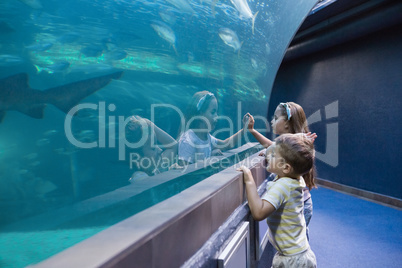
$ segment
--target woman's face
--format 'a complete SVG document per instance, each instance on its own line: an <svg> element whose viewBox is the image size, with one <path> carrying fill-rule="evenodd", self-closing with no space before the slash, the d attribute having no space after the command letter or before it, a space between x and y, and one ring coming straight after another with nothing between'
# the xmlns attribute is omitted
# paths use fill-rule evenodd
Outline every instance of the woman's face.
<svg viewBox="0 0 402 268"><path fill-rule="evenodd" d="M281 111L279 107L277 107L275 111L274 116L271 122L272 127L274 134L279 135L283 134L288 133L288 129L286 117L282 115Z"/></svg>
<svg viewBox="0 0 402 268"><path fill-rule="evenodd" d="M201 115L205 117L206 121L203 122L210 125L205 126L207 127L205 128L209 128L210 126L210 130L213 130L215 127L217 122L218 116L217 112L218 110L218 105L217 101L215 97L214 96L211 100L207 109L207 110Z"/></svg>

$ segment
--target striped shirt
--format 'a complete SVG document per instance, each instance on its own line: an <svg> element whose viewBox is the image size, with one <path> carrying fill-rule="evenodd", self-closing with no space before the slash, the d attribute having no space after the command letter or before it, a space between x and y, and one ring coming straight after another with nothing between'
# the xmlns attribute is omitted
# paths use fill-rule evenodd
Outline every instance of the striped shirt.
<svg viewBox="0 0 402 268"><path fill-rule="evenodd" d="M306 185L302 177L298 180L290 178L284 177L268 183L267 190L262 199L267 201L273 205L276 209L267 219L269 230L268 234L270 242L277 250L281 255L294 255L306 251L309 247L309 245L306 234L306 225L303 213L303 190Z"/></svg>

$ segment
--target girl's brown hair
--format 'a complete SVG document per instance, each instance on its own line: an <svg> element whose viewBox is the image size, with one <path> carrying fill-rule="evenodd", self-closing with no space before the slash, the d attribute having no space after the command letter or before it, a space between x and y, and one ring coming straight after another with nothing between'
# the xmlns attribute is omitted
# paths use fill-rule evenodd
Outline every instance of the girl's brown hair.
<svg viewBox="0 0 402 268"><path fill-rule="evenodd" d="M289 129L289 133L306 133L310 132L308 124L304 110L301 106L293 102L286 102L285 104L287 105L290 111L291 117L289 118L284 104L279 104L277 108L280 110L281 114L286 120L288 124ZM313 165L309 172L303 175L303 177L307 186L310 190L317 187L315 183L316 173L315 165Z"/></svg>

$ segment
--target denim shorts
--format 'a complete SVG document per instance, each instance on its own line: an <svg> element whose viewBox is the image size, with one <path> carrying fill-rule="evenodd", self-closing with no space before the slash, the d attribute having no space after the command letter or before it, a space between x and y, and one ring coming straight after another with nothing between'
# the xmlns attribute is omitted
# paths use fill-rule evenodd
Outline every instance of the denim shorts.
<svg viewBox="0 0 402 268"><path fill-rule="evenodd" d="M304 201L304 215L306 223L306 226L308 226L310 221L313 214L313 203L311 198L310 198Z"/></svg>

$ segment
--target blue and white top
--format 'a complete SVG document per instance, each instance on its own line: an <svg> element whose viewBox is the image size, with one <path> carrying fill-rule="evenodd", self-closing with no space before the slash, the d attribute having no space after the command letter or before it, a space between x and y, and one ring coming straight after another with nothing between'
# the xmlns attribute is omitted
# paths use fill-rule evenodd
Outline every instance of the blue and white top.
<svg viewBox="0 0 402 268"><path fill-rule="evenodd" d="M183 133L179 139L178 152L178 156L179 160L183 160L189 163L194 163L197 161L205 159L211 157L212 151L217 145L217 139L208 133L208 137L207 140L203 140L198 137L194 132L194 131L190 129Z"/></svg>

